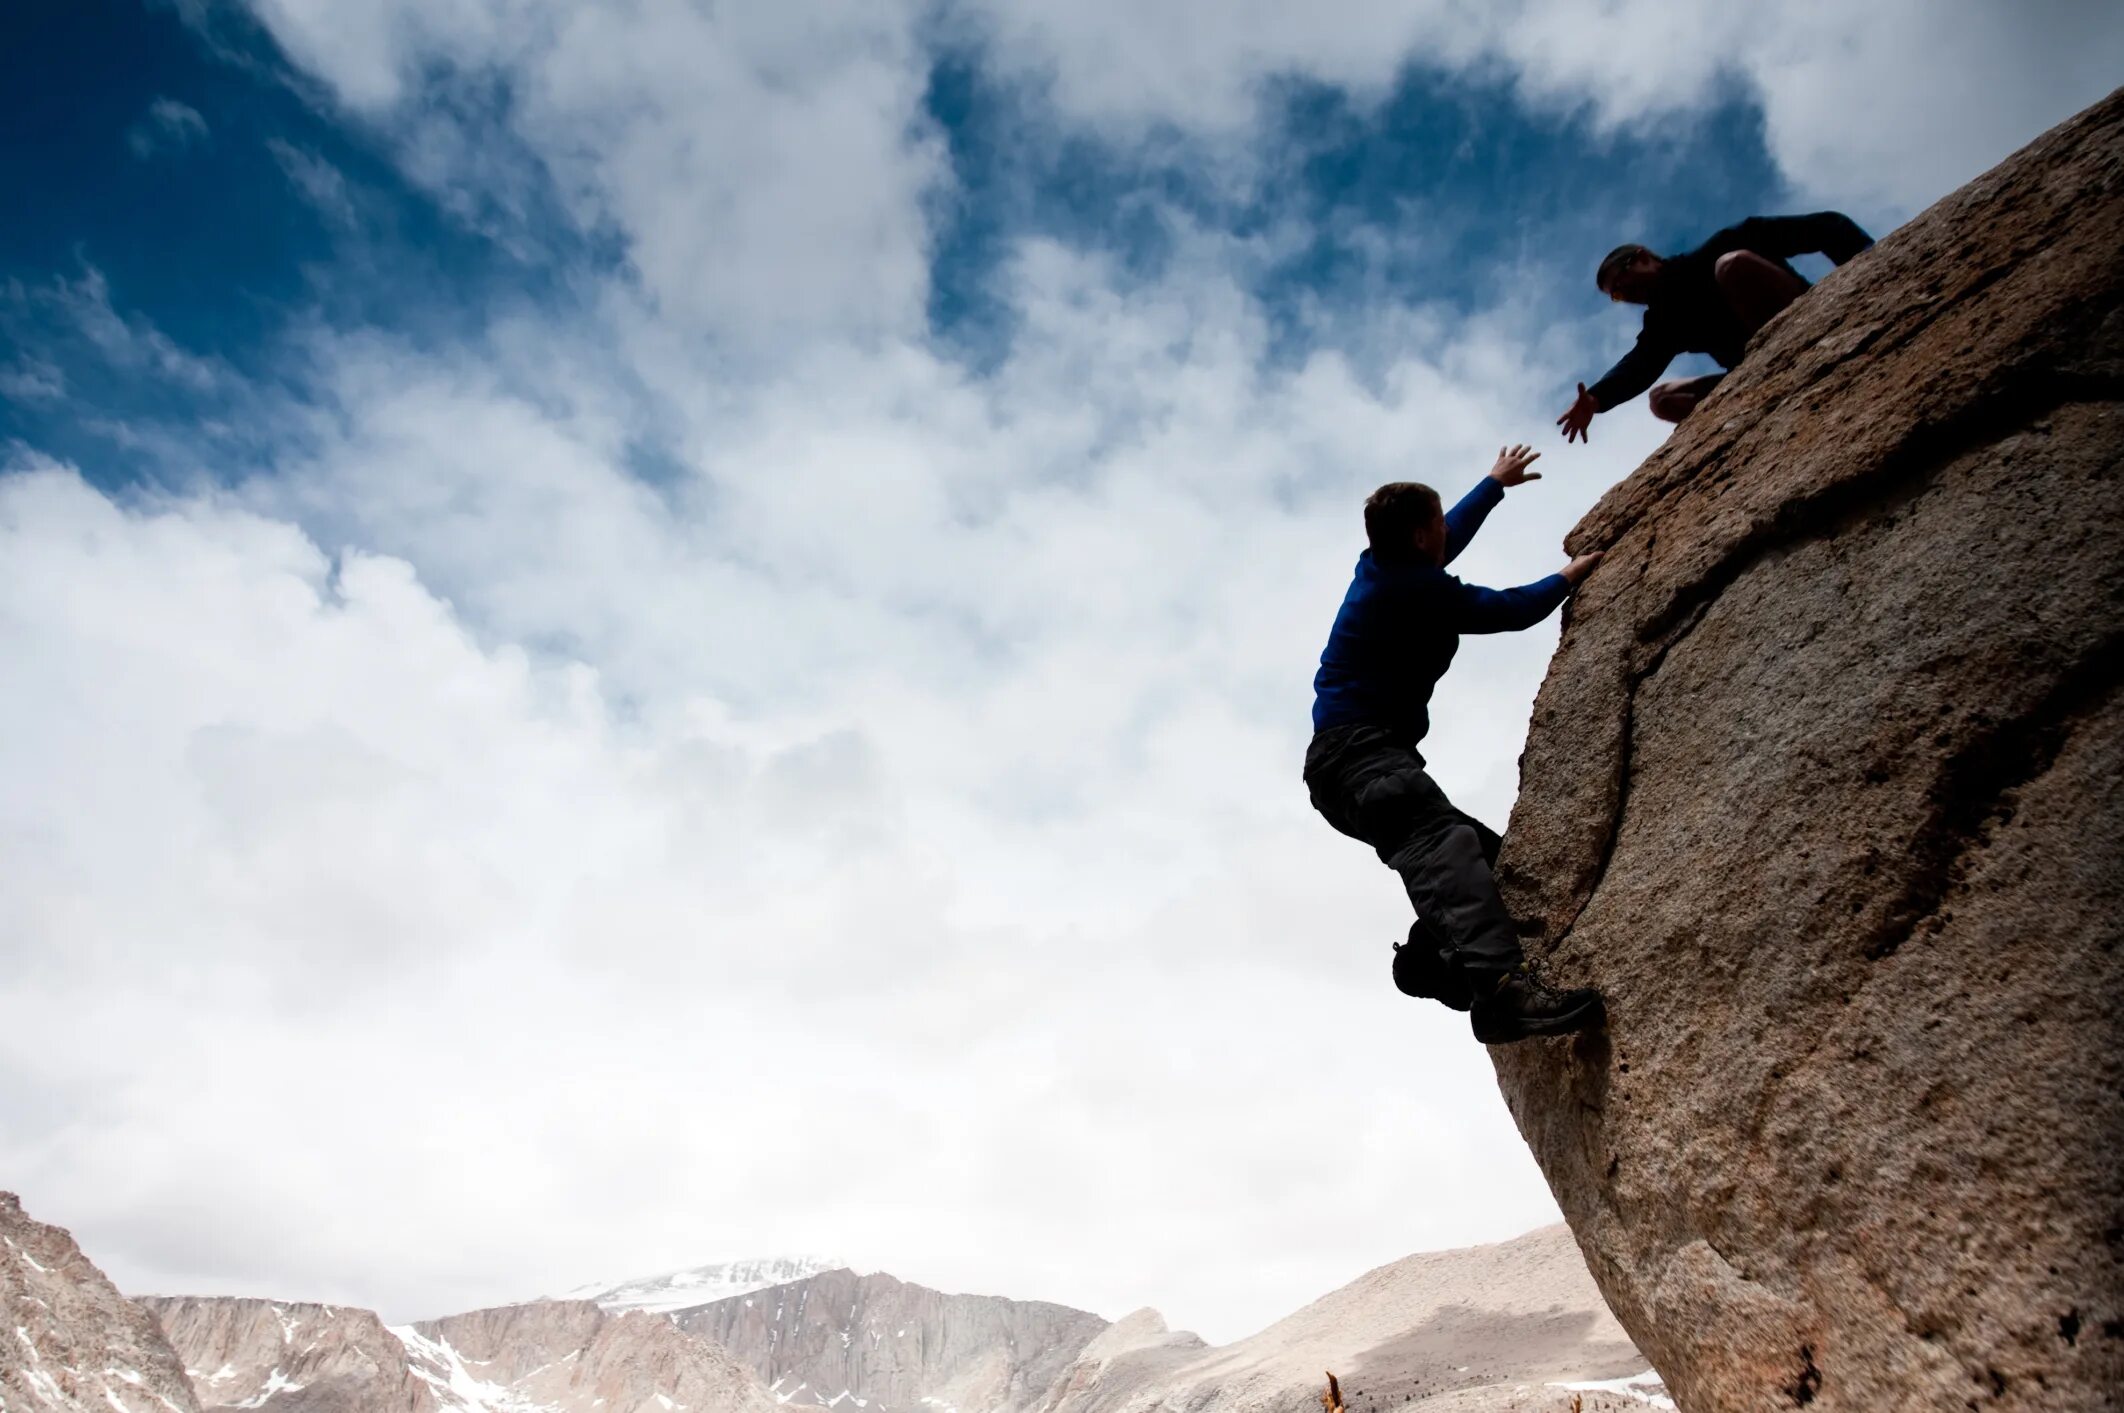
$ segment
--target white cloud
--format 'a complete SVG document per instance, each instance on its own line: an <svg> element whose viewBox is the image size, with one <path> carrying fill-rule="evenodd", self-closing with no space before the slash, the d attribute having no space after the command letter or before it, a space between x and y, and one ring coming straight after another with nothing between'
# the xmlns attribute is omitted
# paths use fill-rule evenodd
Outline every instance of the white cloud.
<svg viewBox="0 0 2124 1413"><path fill-rule="evenodd" d="M1987 169L2053 125L2108 94L2124 71L2124 10L2092 0L2045 0L2004 8L1971 0L1947 6L1916 0L1853 6L1812 0L1778 10L1784 21L1771 33L1739 36L1735 54L1762 97L1772 152L1802 190L1836 200L1879 199L1914 213Z"/></svg>
<svg viewBox="0 0 2124 1413"><path fill-rule="evenodd" d="M926 76L916 30L922 9L905 3L834 7L705 7L676 0L588 8L526 0L512 3L353 7L269 0L259 10L292 56L330 82L341 98L396 137L407 171L448 199L521 205L529 188L548 178L584 228L619 227L644 288L665 317L754 353L800 336L906 333L920 327L927 286L927 236L919 196L946 175L940 138L926 129L919 109ZM525 146L515 159L485 130L469 132L448 100L408 85L408 74L441 62L467 75L502 75L507 90L484 115Z"/></svg>
<svg viewBox="0 0 2124 1413"><path fill-rule="evenodd" d="M155 100L144 115L127 131L126 142L136 157L144 160L162 151L179 151L208 141L209 126L202 114L190 106L174 99L163 97Z"/></svg>

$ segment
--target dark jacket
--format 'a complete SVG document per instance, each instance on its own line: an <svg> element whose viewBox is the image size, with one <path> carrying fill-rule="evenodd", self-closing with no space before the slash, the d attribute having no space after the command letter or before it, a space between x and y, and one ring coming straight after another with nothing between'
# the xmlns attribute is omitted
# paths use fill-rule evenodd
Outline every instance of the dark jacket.
<svg viewBox="0 0 2124 1413"><path fill-rule="evenodd" d="M1847 217L1833 211L1800 216L1751 218L1717 233L1693 251L1664 259L1643 317L1642 331L1633 349L1588 389L1603 412L1646 392L1680 352L1706 353L1729 370L1741 361L1748 335L1716 285L1714 268L1719 257L1735 251L1751 251L1790 271L1787 257L1819 252L1840 266L1872 243L1870 237Z"/></svg>
<svg viewBox="0 0 2124 1413"><path fill-rule="evenodd" d="M1316 672L1313 717L1316 732L1336 726L1362 724L1385 728L1412 746L1427 733L1429 696L1453 660L1461 633L1490 633L1528 628L1546 618L1570 593L1570 583L1559 574L1516 588L1497 590L1467 584L1424 561L1383 562L1369 549L1361 555ZM1459 555L1505 491L1488 475L1447 513L1447 564Z"/></svg>

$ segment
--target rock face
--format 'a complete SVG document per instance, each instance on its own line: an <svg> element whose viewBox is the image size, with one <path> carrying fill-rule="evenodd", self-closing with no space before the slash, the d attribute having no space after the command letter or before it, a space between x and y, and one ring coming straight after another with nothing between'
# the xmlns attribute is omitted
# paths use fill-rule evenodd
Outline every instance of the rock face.
<svg viewBox="0 0 2124 1413"><path fill-rule="evenodd" d="M551 1301L476 1312L408 1326L387 1328L372 1312L348 1308L239 1299L181 1297L146 1299L186 1361L205 1407L293 1413L689 1413L782 1413L754 1376L725 1352L678 1329L668 1317L646 1313L610 1314L586 1301Z"/></svg>
<svg viewBox="0 0 2124 1413"><path fill-rule="evenodd" d="M1607 1036L1493 1050L1501 1087L1613 1309L1689 1410L2115 1409L2124 1383L2124 957L2124 290L2124 91L2044 137L1839 270L1762 332L1741 369L1575 530L1571 547L1610 552L1577 601L1535 710L1500 881L1551 976L1607 992Z"/></svg>
<svg viewBox="0 0 2124 1413"><path fill-rule="evenodd" d="M1288 1413L1312 1406L1328 1369L1338 1373L1351 1413L1396 1413L1411 1405L1424 1413L1563 1413L1572 1406L1567 1381L1622 1381L1645 1370L1645 1361L1607 1310L1566 1228L1559 1224L1502 1244L1412 1256L1374 1270L1244 1341L1211 1349L1193 1335L1168 1335L1154 1312L1137 1312L1086 1347L1038 1413ZM1620 1389L1583 1394L1585 1413L1647 1404Z"/></svg>
<svg viewBox="0 0 2124 1413"><path fill-rule="evenodd" d="M154 1315L181 1356L203 1408L272 1408L278 1413L352 1413L356 1410L392 1410L396 1413L440 1413L431 1385L413 1373L405 1343L368 1310L306 1303L211 1297L143 1297L139 1303Z"/></svg>
<svg viewBox="0 0 2124 1413"><path fill-rule="evenodd" d="M80 1251L66 1231L28 1219L14 1193L0 1192L0 1409L66 1413L199 1413L183 1367L151 1316L126 1299Z"/></svg>
<svg viewBox="0 0 2124 1413"><path fill-rule="evenodd" d="M680 1329L671 1316L641 1312L610 1314L587 1302L543 1302L459 1315L403 1330L410 1348L449 1375L451 1388L462 1389L468 1380L506 1389L506 1398L480 1396L480 1408L520 1410L528 1406L577 1413L779 1413L779 1407L751 1371L713 1342Z"/></svg>
<svg viewBox="0 0 2124 1413"><path fill-rule="evenodd" d="M1014 1413L1038 1401L1067 1366L1108 1324L1100 1316L1054 1304L939 1292L882 1274L860 1275L844 1268L740 1297L721 1300L677 1316L683 1328L721 1345L757 1373L777 1396L821 1403L843 1398L904 1413Z"/></svg>

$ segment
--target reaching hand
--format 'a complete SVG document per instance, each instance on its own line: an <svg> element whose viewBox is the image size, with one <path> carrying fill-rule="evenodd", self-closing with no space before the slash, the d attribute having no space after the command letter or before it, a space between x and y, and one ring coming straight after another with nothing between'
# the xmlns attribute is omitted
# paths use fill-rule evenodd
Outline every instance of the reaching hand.
<svg viewBox="0 0 2124 1413"><path fill-rule="evenodd" d="M1567 443L1575 439L1582 442L1588 440L1588 430L1591 420L1600 410L1597 403L1584 384L1579 383L1577 396L1570 408L1557 419L1558 426L1562 426Z"/></svg>
<svg viewBox="0 0 2124 1413"><path fill-rule="evenodd" d="M1559 572L1576 588L1600 563L1604 557L1604 551L1595 551L1575 556L1564 569Z"/></svg>
<svg viewBox="0 0 2124 1413"><path fill-rule="evenodd" d="M1502 448L1495 463L1487 474L1502 486L1509 487L1540 478L1540 473L1529 473L1526 468L1541 454L1522 444Z"/></svg>

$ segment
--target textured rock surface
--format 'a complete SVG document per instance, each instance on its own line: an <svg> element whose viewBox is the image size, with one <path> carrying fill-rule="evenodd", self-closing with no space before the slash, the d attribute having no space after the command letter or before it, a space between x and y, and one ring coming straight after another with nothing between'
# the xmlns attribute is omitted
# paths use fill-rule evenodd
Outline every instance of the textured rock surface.
<svg viewBox="0 0 2124 1413"><path fill-rule="evenodd" d="M963 1410L967 1413L1012 1413L1039 1400L1085 1346L1108 1327L1104 1318L1064 1306L986 1296L942 1293L881 1274L859 1275L844 1268L679 1314L683 1327L722 1346L755 1371L777 1394L821 1403L843 1394L887 1410Z"/></svg>
<svg viewBox="0 0 2124 1413"><path fill-rule="evenodd" d="M1423 1413L1561 1413L1571 1406L1570 1392L1551 1386L1558 1382L1613 1378L1643 1372L1646 1363L1604 1305L1566 1228L1556 1225L1503 1244L1412 1256L1374 1270L1244 1341L1209 1349L1193 1336L1169 1336L1150 1311L1130 1317L1084 1350L1040 1413L1303 1413L1320 1390L1325 1369L1340 1375L1351 1413L1392 1413L1412 1404ZM1646 1405L1622 1395L1587 1394L1585 1409Z"/></svg>
<svg viewBox="0 0 2124 1413"><path fill-rule="evenodd" d="M15 1413L46 1409L100 1413L197 1413L198 1407L179 1360L150 1315L125 1298L80 1251L66 1231L28 1219L14 1193L0 1192L0 1408Z"/></svg>
<svg viewBox="0 0 2124 1413"><path fill-rule="evenodd" d="M1841 269L1762 332L1742 369L1573 532L1572 547L1610 550L1574 609L1536 707L1501 878L1551 975L1607 991L1608 1036L1494 1050L1501 1087L1612 1307L1688 1410L2077 1410L2116 1407L2124 1380L2124 1059L2119 941L2124 881L2124 92L2037 141Z"/></svg>

